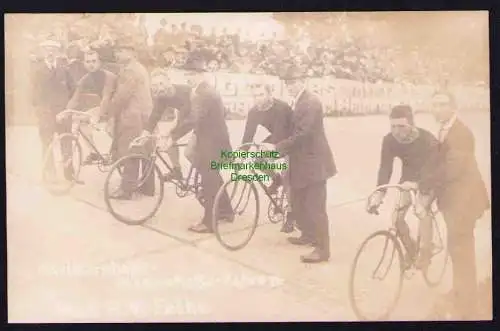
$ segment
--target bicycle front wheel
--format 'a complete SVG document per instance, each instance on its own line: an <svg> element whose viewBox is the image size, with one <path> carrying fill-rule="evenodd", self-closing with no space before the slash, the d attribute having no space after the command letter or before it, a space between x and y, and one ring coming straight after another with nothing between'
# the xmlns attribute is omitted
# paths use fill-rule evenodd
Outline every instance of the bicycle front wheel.
<svg viewBox="0 0 500 331"><path fill-rule="evenodd" d="M76 182L80 173L82 158L82 149L77 137L71 134L67 133L56 136L49 145L43 159L42 172L42 180L44 185L51 194L58 195L63 195L68 193L72 188Z"/></svg>
<svg viewBox="0 0 500 331"><path fill-rule="evenodd" d="M394 309L400 297L404 276L404 262L402 249L398 240L395 235L388 231L378 231L369 236L361 245L354 259L351 269L349 284L349 297L351 306L358 318L364 321L377 321L386 320L390 315Z"/></svg>
<svg viewBox="0 0 500 331"><path fill-rule="evenodd" d="M119 221L129 225L139 225L143 224L154 216L160 207L164 194L164 188L160 170L153 160L140 154L134 154L120 158L111 168L106 179L104 189L105 202L110 213Z"/></svg>
<svg viewBox="0 0 500 331"><path fill-rule="evenodd" d="M213 228L216 237L220 244L225 248L233 251L241 249L247 245L255 233L258 224L259 214L259 202L257 190L253 182L227 181L222 185L217 194L214 203L212 216Z"/></svg>

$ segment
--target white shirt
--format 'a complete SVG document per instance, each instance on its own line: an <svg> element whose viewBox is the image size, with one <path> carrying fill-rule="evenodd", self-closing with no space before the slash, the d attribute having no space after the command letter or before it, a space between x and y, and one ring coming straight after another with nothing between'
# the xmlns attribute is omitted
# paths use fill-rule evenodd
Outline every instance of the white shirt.
<svg viewBox="0 0 500 331"><path fill-rule="evenodd" d="M447 122L442 125L439 131L438 136L440 142L443 142L445 139L449 131L457 119L457 115L455 113Z"/></svg>
<svg viewBox="0 0 500 331"><path fill-rule="evenodd" d="M306 88L304 87L296 96L292 101L290 105L292 109L293 111L297 102L304 92L305 92Z"/></svg>

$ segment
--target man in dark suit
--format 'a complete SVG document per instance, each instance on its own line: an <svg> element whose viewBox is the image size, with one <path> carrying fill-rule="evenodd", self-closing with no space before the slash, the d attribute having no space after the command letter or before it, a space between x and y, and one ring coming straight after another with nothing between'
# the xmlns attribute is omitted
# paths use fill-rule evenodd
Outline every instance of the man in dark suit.
<svg viewBox="0 0 500 331"><path fill-rule="evenodd" d="M419 189L423 192L434 190L439 208L447 225L448 247L453 266L453 288L451 297L455 318L460 319L474 319L476 315L477 297L477 285L474 230L476 222L490 206L488 194L485 184L479 171L475 155L475 144L474 137L471 131L456 115L456 102L452 93L439 91L432 98L433 113L441 128L439 135L440 145L422 176Z"/></svg>
<svg viewBox="0 0 500 331"><path fill-rule="evenodd" d="M144 66L137 60L136 45L132 39L125 38L118 41L116 47L116 57L123 67L116 79L116 89L106 109L102 109L103 115L114 120L113 159L117 159L128 154L130 144L136 137L140 135L148 120L153 108L153 103L150 88L150 82L149 75ZM132 185L129 183L134 183L138 176L139 166L138 162L131 162L125 166L120 190L113 195L112 198L122 200L129 200L132 196Z"/></svg>
<svg viewBox="0 0 500 331"><path fill-rule="evenodd" d="M291 191L291 204L294 217L301 232L301 236L297 238L293 237L289 238L290 243L297 245L311 245L315 247L313 253L300 257L303 263L313 263L326 261L330 258L329 233L329 221L326 209L327 191L326 181L337 173L335 162L325 134L323 119L323 107L319 98L305 88L305 73L297 67L293 66L282 77L290 94L294 99L292 105L293 114L292 121L292 135L277 143L276 148L281 156L289 155L289 171Z"/></svg>
<svg viewBox="0 0 500 331"><path fill-rule="evenodd" d="M189 132L193 131L195 139L191 162L201 175L201 182L204 199L204 215L201 222L189 228L190 232L207 233L213 232L212 225L212 211L216 194L224 182L219 172L210 168L210 163L220 159L221 151L231 151L231 147L228 130L224 116L224 105L218 92L208 83L204 79L204 73L206 69L206 61L196 54L186 62L185 69L189 74L188 81L192 87L190 116L181 123L170 135L165 147L170 147L174 141L178 140ZM229 197L224 194L222 205L224 217L230 218L232 212Z"/></svg>
<svg viewBox="0 0 500 331"><path fill-rule="evenodd" d="M58 123L56 117L58 113L64 110L72 95L75 88L75 84L68 70L65 62L59 56L61 45L55 41L47 40L40 44L44 55L43 59L35 64L33 73L33 104L35 108L38 121L39 134L41 139L43 156L46 155L47 150L52 139L55 133L63 133L70 132L72 123L70 117ZM65 158L70 157L72 152L71 141L62 140L61 144L62 152ZM64 171L65 178L68 180L73 180L73 168L71 164ZM49 171L54 171L54 166L51 158L49 161Z"/></svg>

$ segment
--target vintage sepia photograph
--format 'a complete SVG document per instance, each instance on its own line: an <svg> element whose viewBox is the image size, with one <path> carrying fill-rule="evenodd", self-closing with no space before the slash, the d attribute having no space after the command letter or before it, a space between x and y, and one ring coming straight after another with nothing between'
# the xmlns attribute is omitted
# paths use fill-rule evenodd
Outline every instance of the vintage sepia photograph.
<svg viewBox="0 0 500 331"><path fill-rule="evenodd" d="M488 11L381 12L139 13L5 14L5 56L8 319L10 323L394 321L433 321L492 320L492 271L489 42Z"/></svg>

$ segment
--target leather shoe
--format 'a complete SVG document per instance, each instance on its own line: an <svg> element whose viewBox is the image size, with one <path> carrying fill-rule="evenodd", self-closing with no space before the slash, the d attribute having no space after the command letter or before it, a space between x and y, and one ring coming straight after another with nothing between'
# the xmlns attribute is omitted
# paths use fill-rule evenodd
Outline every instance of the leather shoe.
<svg viewBox="0 0 500 331"><path fill-rule="evenodd" d="M213 230L203 223L199 223L197 224L192 226L188 228L189 231L197 233L213 233Z"/></svg>
<svg viewBox="0 0 500 331"><path fill-rule="evenodd" d="M110 199L119 200L131 200L132 196L132 194L130 193L128 193L122 190L120 190L114 194L110 196Z"/></svg>
<svg viewBox="0 0 500 331"><path fill-rule="evenodd" d="M226 215L228 216L223 216L218 219L218 222L229 223L233 223L234 221L234 217L235 219L234 215Z"/></svg>
<svg viewBox="0 0 500 331"><path fill-rule="evenodd" d="M326 254L317 249L315 249L312 253L305 255L301 256L301 262L306 263L316 263L325 262L329 260L329 254Z"/></svg>
<svg viewBox="0 0 500 331"><path fill-rule="evenodd" d="M65 173L65 179L69 182L74 182L76 184L80 185L84 185L85 183L85 182L79 179L75 178L73 174L69 172Z"/></svg>
<svg viewBox="0 0 500 331"><path fill-rule="evenodd" d="M297 237L291 237L287 238L290 243L294 245L304 246L306 245L310 245L314 242L312 240L302 235L303 236Z"/></svg>

